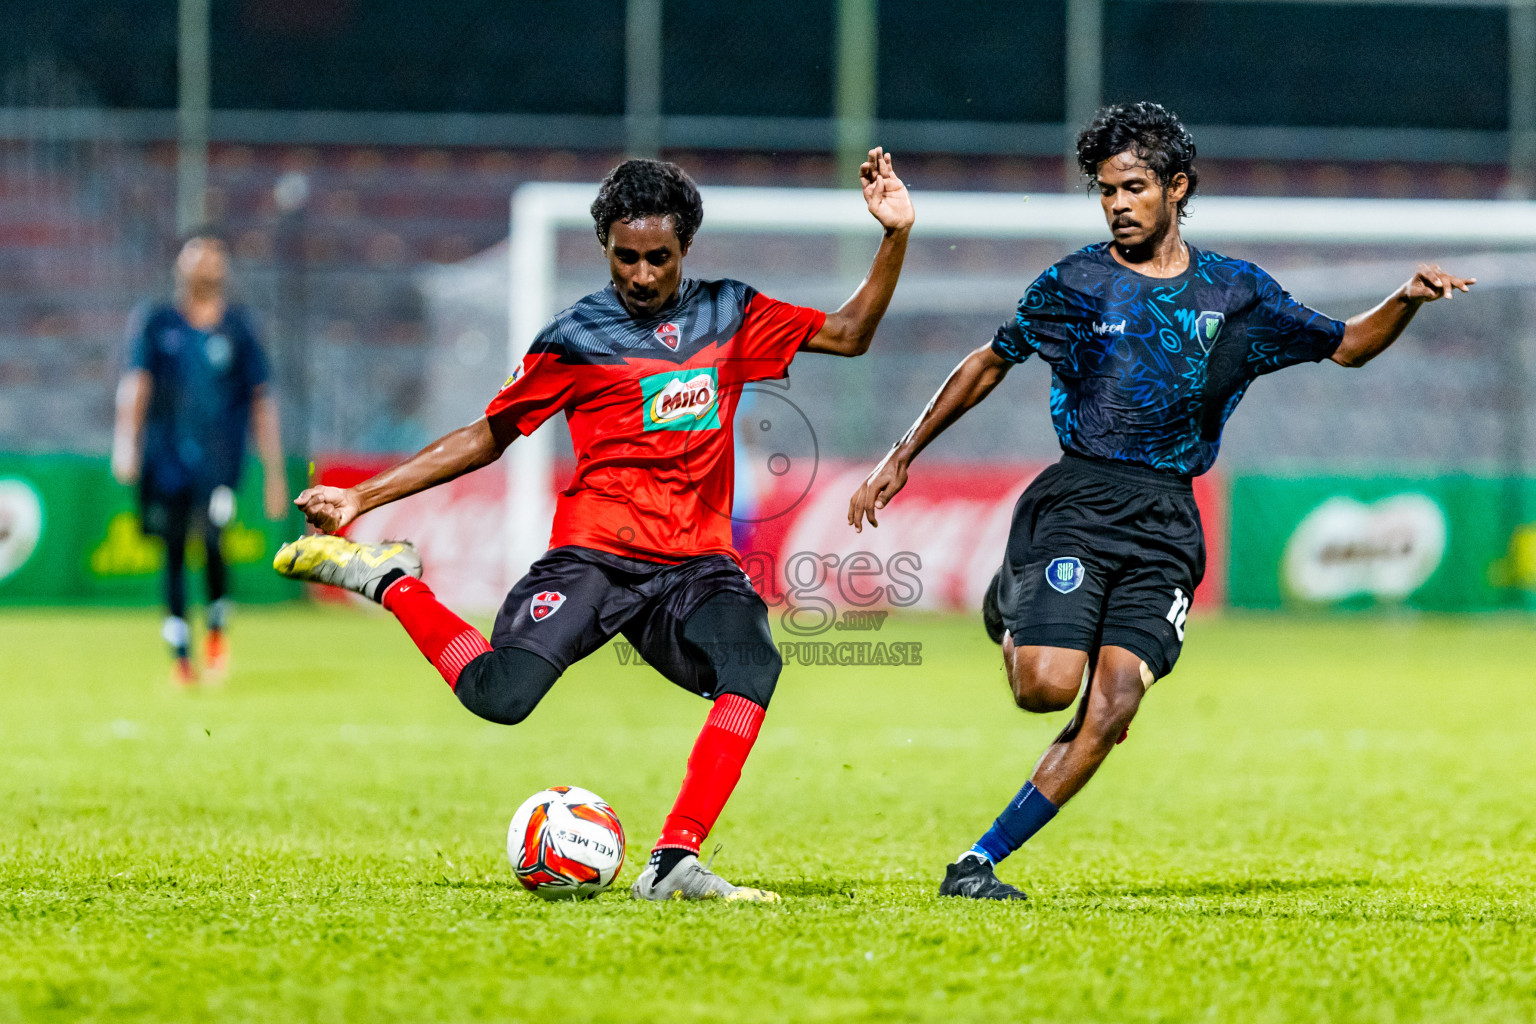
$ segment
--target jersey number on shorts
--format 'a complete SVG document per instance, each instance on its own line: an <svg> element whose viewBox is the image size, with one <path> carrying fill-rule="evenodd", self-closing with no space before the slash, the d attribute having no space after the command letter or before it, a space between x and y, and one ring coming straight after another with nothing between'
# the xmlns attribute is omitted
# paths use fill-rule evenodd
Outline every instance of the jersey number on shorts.
<svg viewBox="0 0 1536 1024"><path fill-rule="evenodd" d="M1185 638L1185 627L1187 616L1190 606L1190 598L1184 595L1181 588L1174 588L1174 601L1167 613L1166 618L1174 627L1178 640L1182 643Z"/></svg>

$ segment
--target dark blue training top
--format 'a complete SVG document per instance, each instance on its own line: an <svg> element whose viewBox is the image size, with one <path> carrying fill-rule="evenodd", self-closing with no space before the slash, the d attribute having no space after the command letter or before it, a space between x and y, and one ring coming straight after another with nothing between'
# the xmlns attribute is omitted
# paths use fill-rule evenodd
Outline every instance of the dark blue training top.
<svg viewBox="0 0 1536 1024"><path fill-rule="evenodd" d="M143 434L143 483L146 489L165 495L210 491L219 485L235 487L239 478L254 391L269 379L268 364L245 310L231 304L218 328L207 332L192 327L172 304L145 304L135 311L128 329L128 368L147 370L151 378L151 397Z"/></svg>
<svg viewBox="0 0 1536 1024"><path fill-rule="evenodd" d="M1053 368L1051 412L1062 448L1091 456L1140 464L1174 474L1193 476L1209 471L1217 456L1223 427L1253 378L1291 365L1330 358L1342 340L1345 325L1297 302L1257 265L1189 246L1190 268L1174 278L1151 278L1120 265L1104 241L1073 253L1041 274L1021 300L1014 318L998 330L991 347L1000 357L1017 364L1035 352Z"/></svg>

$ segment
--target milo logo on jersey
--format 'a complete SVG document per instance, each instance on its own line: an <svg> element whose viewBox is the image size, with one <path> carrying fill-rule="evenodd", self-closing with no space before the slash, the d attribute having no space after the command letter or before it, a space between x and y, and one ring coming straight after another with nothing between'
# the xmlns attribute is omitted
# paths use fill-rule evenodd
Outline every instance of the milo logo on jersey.
<svg viewBox="0 0 1536 1024"><path fill-rule="evenodd" d="M719 428L718 379L715 367L707 367L654 374L641 379L643 424L646 431L693 431Z"/></svg>

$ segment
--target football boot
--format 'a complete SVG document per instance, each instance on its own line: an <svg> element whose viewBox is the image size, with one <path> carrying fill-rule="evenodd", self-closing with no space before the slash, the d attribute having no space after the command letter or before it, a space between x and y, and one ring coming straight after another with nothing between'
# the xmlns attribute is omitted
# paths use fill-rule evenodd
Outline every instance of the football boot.
<svg viewBox="0 0 1536 1024"><path fill-rule="evenodd" d="M422 572L422 561L414 545L407 540L365 544L330 535L310 535L286 544L278 551L273 563L274 569L286 578L335 586L379 602L386 579L396 578L395 569L404 575L419 578Z"/></svg>
<svg viewBox="0 0 1536 1024"><path fill-rule="evenodd" d="M711 900L718 899L730 902L776 903L781 901L778 894L770 891L731 884L702 865L696 855L691 854L681 859L665 878L657 879L655 867L648 866L631 887L631 898L655 901L672 900Z"/></svg>
<svg viewBox="0 0 1536 1024"><path fill-rule="evenodd" d="M227 639L222 629L209 629L205 634L203 650L203 662L206 681L215 684L224 682L228 678L230 664L229 647Z"/></svg>
<svg viewBox="0 0 1536 1024"><path fill-rule="evenodd" d="M172 685L178 688L190 688L196 686L199 681L198 673L190 658L185 656L178 656L174 658L170 673L170 678Z"/></svg>
<svg viewBox="0 0 1536 1024"><path fill-rule="evenodd" d="M958 861L947 866L946 875L939 889L940 896L956 896L977 899L1008 900L1027 900L1028 895L1013 886L1003 882L996 877L992 863L984 857L971 853L962 856Z"/></svg>

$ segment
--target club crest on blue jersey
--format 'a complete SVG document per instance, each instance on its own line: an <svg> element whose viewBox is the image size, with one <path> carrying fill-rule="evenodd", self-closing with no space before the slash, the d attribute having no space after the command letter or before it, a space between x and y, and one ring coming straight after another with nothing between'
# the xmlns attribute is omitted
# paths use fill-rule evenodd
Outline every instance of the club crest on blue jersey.
<svg viewBox="0 0 1536 1024"><path fill-rule="evenodd" d="M222 372L228 369L233 357L233 345L229 337L221 333L214 333L209 336L204 347L205 355L211 367L218 372Z"/></svg>
<svg viewBox="0 0 1536 1024"><path fill-rule="evenodd" d="M1196 338L1204 351L1209 352L1224 325L1225 317L1223 313L1214 311L1202 311L1196 318L1194 324Z"/></svg>
<svg viewBox="0 0 1536 1024"><path fill-rule="evenodd" d="M1049 585L1058 592L1065 594L1076 590L1082 583L1085 573L1084 567L1077 557L1061 557L1052 560L1046 568L1046 578Z"/></svg>
<svg viewBox="0 0 1536 1024"><path fill-rule="evenodd" d="M680 344L680 330L677 324L671 322L667 322L658 326L654 332L654 337L670 350L676 352Z"/></svg>

